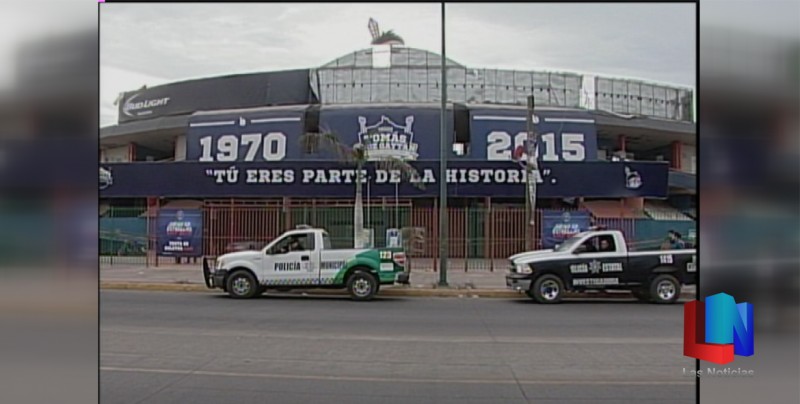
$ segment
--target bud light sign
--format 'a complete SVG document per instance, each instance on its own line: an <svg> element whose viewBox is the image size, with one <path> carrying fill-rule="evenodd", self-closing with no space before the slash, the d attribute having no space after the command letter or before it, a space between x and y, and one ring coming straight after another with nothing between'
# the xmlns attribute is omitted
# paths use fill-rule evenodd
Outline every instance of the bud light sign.
<svg viewBox="0 0 800 404"><path fill-rule="evenodd" d="M543 248L552 248L578 233L587 229L590 227L590 214L586 211L573 211L569 212L554 210L545 210L542 214L542 244Z"/></svg>

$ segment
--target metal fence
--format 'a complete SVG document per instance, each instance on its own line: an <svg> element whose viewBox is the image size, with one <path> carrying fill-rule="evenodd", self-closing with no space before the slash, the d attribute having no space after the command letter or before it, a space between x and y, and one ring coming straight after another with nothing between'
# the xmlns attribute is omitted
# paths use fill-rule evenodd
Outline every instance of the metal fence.
<svg viewBox="0 0 800 404"><path fill-rule="evenodd" d="M330 233L333 248L351 248L353 244L353 209L351 201L328 201L310 200L285 204L280 201L249 203L227 201L207 202L203 208L203 251L205 256L217 256L233 250L238 242L250 246L263 246L285 231L301 224L324 228ZM532 229L526 222L526 213L524 207L510 206L485 206L481 207L448 207L449 236L446 242L450 266L453 270L476 271L489 271L505 268L507 257L519 252L541 247L541 211L537 211L536 226ZM157 256L155 220L158 211L138 209L111 209L100 220L101 263L108 265L153 265L178 263L177 258ZM364 226L372 230L374 246L386 246L386 231L392 228L414 228L419 239L406 247L414 268L438 270L438 256L440 239L438 235L439 211L438 206L414 207L410 201L386 202L364 201ZM611 229L621 230L628 240L635 240L635 219L596 219L596 223Z"/></svg>
<svg viewBox="0 0 800 404"><path fill-rule="evenodd" d="M101 264L148 264L148 255L155 251L154 244L150 244L150 235L154 230L145 208L112 208L101 214L99 221L99 259Z"/></svg>

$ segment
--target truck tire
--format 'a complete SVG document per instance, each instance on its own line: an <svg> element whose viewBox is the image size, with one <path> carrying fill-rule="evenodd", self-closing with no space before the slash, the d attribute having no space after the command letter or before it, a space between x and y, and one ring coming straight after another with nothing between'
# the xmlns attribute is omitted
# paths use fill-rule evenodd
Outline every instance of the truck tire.
<svg viewBox="0 0 800 404"><path fill-rule="evenodd" d="M564 293L564 285L562 280L557 276L550 274L546 274L537 278L531 288L527 293L529 297L533 298L536 302L546 304L554 304L560 302Z"/></svg>
<svg viewBox="0 0 800 404"><path fill-rule="evenodd" d="M649 293L652 302L658 304L671 304L677 301L680 295L681 286L677 279L673 276L668 274L663 274L655 277L651 283Z"/></svg>
<svg viewBox="0 0 800 404"><path fill-rule="evenodd" d="M651 301L651 297L649 292L646 288L642 287L643 288L636 288L631 290L631 294L638 300L644 302L649 302Z"/></svg>
<svg viewBox="0 0 800 404"><path fill-rule="evenodd" d="M367 301L372 299L377 292L379 287L377 279L369 272L365 270L356 270L349 276L347 283L347 288L353 300L360 301Z"/></svg>
<svg viewBox="0 0 800 404"><path fill-rule="evenodd" d="M237 270L228 276L226 290L231 297L237 299L247 299L252 298L260 294L261 289L260 285L256 282L255 278L248 270Z"/></svg>

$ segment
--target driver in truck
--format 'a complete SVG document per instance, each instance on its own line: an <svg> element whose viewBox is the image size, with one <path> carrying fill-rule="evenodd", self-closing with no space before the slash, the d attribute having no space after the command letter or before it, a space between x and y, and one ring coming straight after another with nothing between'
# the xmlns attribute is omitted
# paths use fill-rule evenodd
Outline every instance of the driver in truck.
<svg viewBox="0 0 800 404"><path fill-rule="evenodd" d="M279 253L284 254L291 252L298 251L303 251L304 249L299 236L291 236L287 244L279 248Z"/></svg>
<svg viewBox="0 0 800 404"><path fill-rule="evenodd" d="M604 238L601 239L600 243L600 247L599 251L602 252L613 252L614 250L611 246L611 244L608 239L604 237Z"/></svg>

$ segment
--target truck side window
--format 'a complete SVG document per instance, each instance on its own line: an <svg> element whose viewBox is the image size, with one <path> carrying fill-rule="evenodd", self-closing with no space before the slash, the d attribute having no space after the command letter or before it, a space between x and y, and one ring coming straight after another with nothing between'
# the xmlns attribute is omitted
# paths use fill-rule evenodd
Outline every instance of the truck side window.
<svg viewBox="0 0 800 404"><path fill-rule="evenodd" d="M269 249L268 254L282 254L288 252L288 247L291 241L291 237L284 237L276 243Z"/></svg>
<svg viewBox="0 0 800 404"><path fill-rule="evenodd" d="M605 235L603 236L598 236L592 237L584 242L582 246L584 253L605 252L616 252L616 247L613 236L609 235Z"/></svg>
<svg viewBox="0 0 800 404"><path fill-rule="evenodd" d="M301 250L304 251L313 251L315 248L315 238L313 233L308 233L297 237L301 238L300 239L300 244L302 248Z"/></svg>
<svg viewBox="0 0 800 404"><path fill-rule="evenodd" d="M612 252L616 251L616 247L615 242L613 237L609 235L604 236L599 236L599 252Z"/></svg>
<svg viewBox="0 0 800 404"><path fill-rule="evenodd" d="M582 252L585 253L591 253L598 252L598 238L597 236L587 239L582 245Z"/></svg>
<svg viewBox="0 0 800 404"><path fill-rule="evenodd" d="M298 234L286 237L282 239L271 249L270 254L283 254L296 251L313 251L315 246L313 233L308 233L306 234Z"/></svg>

